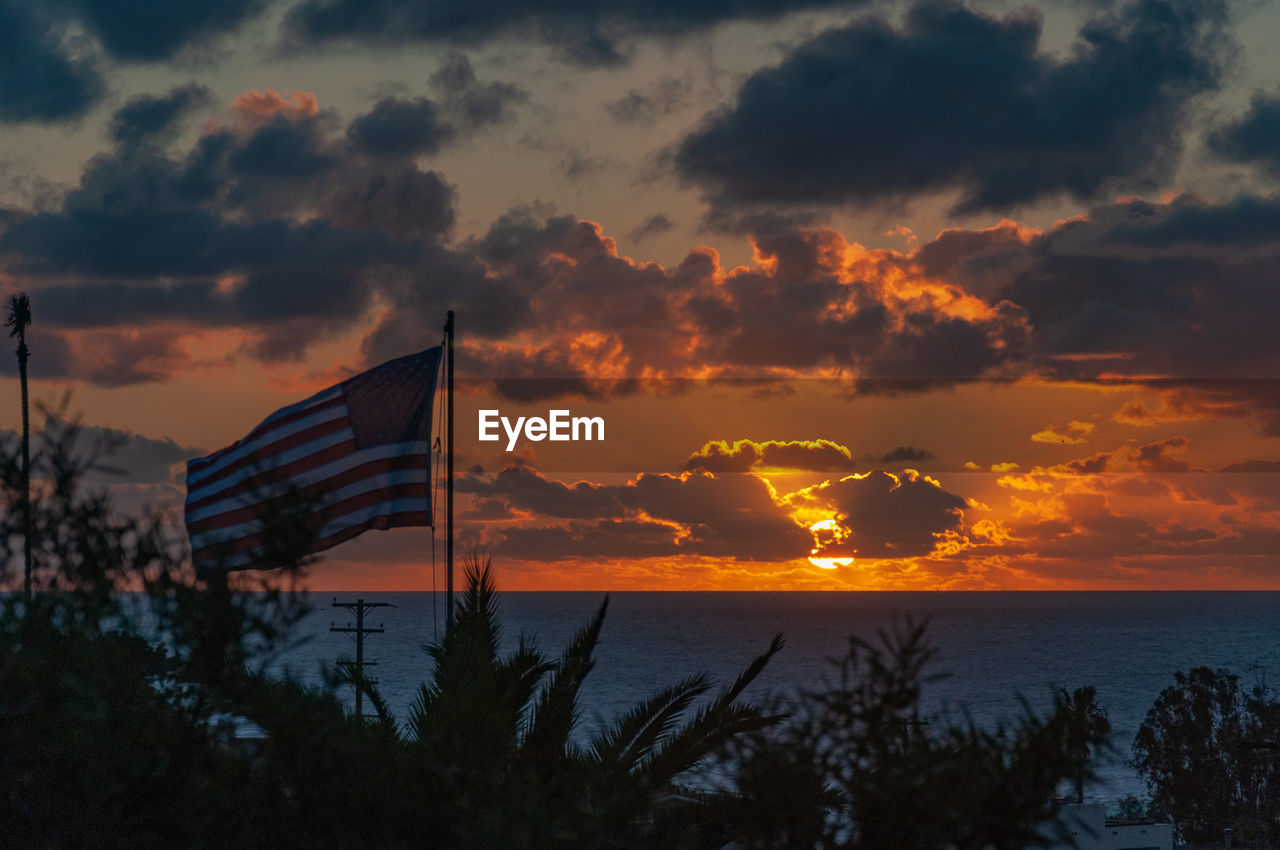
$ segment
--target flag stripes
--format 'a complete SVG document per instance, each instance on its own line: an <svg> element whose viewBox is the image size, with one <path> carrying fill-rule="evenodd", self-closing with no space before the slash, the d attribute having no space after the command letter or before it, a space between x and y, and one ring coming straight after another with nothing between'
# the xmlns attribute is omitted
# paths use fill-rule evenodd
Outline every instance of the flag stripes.
<svg viewBox="0 0 1280 850"><path fill-rule="evenodd" d="M430 450L431 406L442 349L434 348L384 364L273 413L242 439L208 456L188 462L185 520L197 569L213 567L236 569L257 566L273 532L263 524L270 511L283 508L312 527L313 538L303 555L322 551L368 530L427 525L432 523Z"/></svg>

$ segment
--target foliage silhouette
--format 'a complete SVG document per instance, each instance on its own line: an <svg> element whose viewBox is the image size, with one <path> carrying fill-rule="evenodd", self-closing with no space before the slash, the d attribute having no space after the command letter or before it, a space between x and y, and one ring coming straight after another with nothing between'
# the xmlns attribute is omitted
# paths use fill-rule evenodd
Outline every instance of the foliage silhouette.
<svg viewBox="0 0 1280 850"><path fill-rule="evenodd" d="M426 649L430 671L402 727L372 683L348 665L318 688L271 676L272 662L291 643L293 628L310 608L301 590L305 561L263 574L192 573L182 545L162 516L119 517L105 494L81 486L104 446L77 449L78 428L48 423L36 457L34 597L6 594L0 605L0 846L72 847L345 846L475 848L1006 848L1035 846L1053 827L1056 788L1078 777L1080 745L1097 745L1097 726L1073 739L1067 707L987 732L968 722L934 726L920 720L919 699L931 653L921 624L884 637L884 648L853 639L837 684L761 709L743 700L745 690L783 647L780 636L719 692L708 674L693 675L653 692L592 736L579 729L580 698L608 612L608 598L558 656L547 656L525 638L506 651L492 565L473 557L446 636ZM0 451L0 562L11 572L20 536L21 463L7 444ZM351 717L335 694L344 682L361 688L376 712L373 722ZM295 510L281 510L271 531L286 542L276 558L287 562L299 535ZM250 723L263 732L252 742L236 741L233 730Z"/></svg>
<svg viewBox="0 0 1280 850"><path fill-rule="evenodd" d="M10 335L18 338L17 356L20 381L22 436L22 496L21 509L24 522L24 594L30 597L31 589L32 554L31 550L33 525L30 510L30 447L29 402L27 367L29 351L25 338L25 331L32 321L32 313L29 297L23 292L10 295L6 302L5 326L11 328Z"/></svg>
<svg viewBox="0 0 1280 850"><path fill-rule="evenodd" d="M963 722L925 721L918 714L922 685L931 680L924 672L933 655L923 623L906 622L894 631L880 634L880 646L851 637L848 655L838 662L839 681L819 691L802 691L781 706L791 718L777 727L744 737L729 757L729 773L736 777L739 793L723 816L727 834L737 835L740 847L758 850L804 847L874 849L991 848L1012 850L1071 841L1058 819L1058 788L1088 769L1079 757L1079 745L1098 746L1106 732L1095 726L1084 728L1084 738L1073 737L1070 708L1059 699L1049 716L1039 717L1027 707L1017 724L986 730L966 718Z"/></svg>
<svg viewBox="0 0 1280 850"><path fill-rule="evenodd" d="M680 795L680 778L730 737L772 722L739 696L781 646L779 638L728 688L686 718L681 715L710 688L706 675L686 680L627 712L608 732L580 746L573 739L580 687L591 668L608 601L555 661L544 657L527 641L501 656L497 599L491 567L473 563L448 636L427 650L435 668L402 732L371 682L359 681L380 718L371 724L348 716L335 694L349 668L318 689L270 677L271 661L290 641L291 627L308 611L296 563L262 577L213 571L195 576L163 516L118 517L105 493L80 486L108 446L77 447L81 435L76 424L50 416L37 456L35 594L29 602L11 593L0 599L0 772L7 780L0 802L0 843L9 846L340 846L543 847L708 846L696 833L681 832L703 809ZM20 537L21 466L7 445L0 454L0 562L10 571ZM282 510L272 534L288 542L275 559L283 560L296 542L298 511ZM264 735L249 746L233 744L234 725L254 723Z"/></svg>
<svg viewBox="0 0 1280 850"><path fill-rule="evenodd" d="M1175 684L1162 691L1136 734L1133 746L1134 764L1147 780L1155 810L1172 817L1183 842L1218 844L1225 828L1232 828L1234 845L1245 847L1273 847L1280 844L1280 707L1261 684L1246 692L1238 677L1225 670L1200 667L1175 674Z"/></svg>
<svg viewBox="0 0 1280 850"><path fill-rule="evenodd" d="M421 764L444 767L434 779L456 805L445 846L486 846L653 847L706 846L701 836L686 833L703 808L680 797L680 779L735 735L763 728L774 720L738 698L783 645L780 636L727 688L688 717L685 712L711 688L708 675L692 676L631 708L609 728L581 746L574 741L580 688L594 665L593 657L608 607L608 597L554 663L523 638L513 651L501 656L498 604L491 565L473 557L466 569L467 589L456 602L453 625L439 644L427 648L435 666L431 683L422 686L409 718L406 738Z"/></svg>
<svg viewBox="0 0 1280 850"><path fill-rule="evenodd" d="M1111 730L1111 724L1105 712L1097 702L1095 686L1086 686L1069 691L1064 688L1059 691L1058 700L1065 717L1068 750L1078 763L1074 779L1076 802L1082 804L1084 800L1084 788L1088 775L1087 767L1099 742L1105 743Z"/></svg>

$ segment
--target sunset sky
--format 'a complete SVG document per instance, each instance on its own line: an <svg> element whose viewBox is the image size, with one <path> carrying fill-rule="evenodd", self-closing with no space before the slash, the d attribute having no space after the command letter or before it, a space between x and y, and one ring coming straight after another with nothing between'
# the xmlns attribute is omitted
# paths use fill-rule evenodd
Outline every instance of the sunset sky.
<svg viewBox="0 0 1280 850"><path fill-rule="evenodd" d="M503 589L1033 589L1280 588L1280 53L1280 4L1215 0L1044 0L1037 4L866 0L524 3L513 0L201 0L163 5L101 0L36 5L0 0L0 293L29 292L32 397L99 427L125 432L121 478L101 478L128 509L147 504L181 513L184 462L235 441L274 410L380 362L438 344L446 310L458 311L458 541L493 555ZM430 530L372 532L326 553L309 582L324 589L427 589L432 587ZM560 408L606 419L604 443L522 443L515 452L475 440L478 408L529 416ZM0 428L19 427L16 360L0 357Z"/></svg>

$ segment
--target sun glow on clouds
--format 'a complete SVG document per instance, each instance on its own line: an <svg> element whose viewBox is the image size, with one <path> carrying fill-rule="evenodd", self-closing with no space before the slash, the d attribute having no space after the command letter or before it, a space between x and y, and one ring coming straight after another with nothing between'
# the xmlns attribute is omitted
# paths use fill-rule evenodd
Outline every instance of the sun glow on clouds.
<svg viewBox="0 0 1280 850"><path fill-rule="evenodd" d="M821 550L824 539L829 538L829 542L838 542L846 538L849 532L833 519L826 519L814 523L808 527L815 533L815 540L820 544L812 549L808 560L814 565L821 568L830 570L853 563L854 558L825 558L813 557Z"/></svg>

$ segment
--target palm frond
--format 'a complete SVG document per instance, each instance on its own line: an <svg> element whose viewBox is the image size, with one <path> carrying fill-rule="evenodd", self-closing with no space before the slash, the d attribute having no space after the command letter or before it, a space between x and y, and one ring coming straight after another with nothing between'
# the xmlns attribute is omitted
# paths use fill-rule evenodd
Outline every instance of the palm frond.
<svg viewBox="0 0 1280 850"><path fill-rule="evenodd" d="M539 683L556 667L522 636L518 648L500 661L496 672L497 690L504 702L511 706L517 727L514 732L517 736L525 728L533 710L534 697L538 690Z"/></svg>
<svg viewBox="0 0 1280 850"><path fill-rule="evenodd" d="M24 334L25 330L31 323L32 317L29 297L24 293L20 292L9 296L6 302L6 311L5 326L12 328L10 336L18 336Z"/></svg>
<svg viewBox="0 0 1280 850"><path fill-rule="evenodd" d="M643 766L649 781L654 787L667 786L678 776L696 765L736 735L762 728L777 722L779 718L762 714L758 708L737 702L743 691L763 670L767 664L784 646L782 635L777 634L766 651L753 659L732 684L720 693L714 701L698 710L692 720L668 739L665 743Z"/></svg>
<svg viewBox="0 0 1280 850"><path fill-rule="evenodd" d="M593 654L598 643L609 602L607 595L592 620L579 631L564 651L549 680L541 691L523 745L527 754L536 761L561 756L566 752L573 727L579 718L578 698L583 682L594 666Z"/></svg>
<svg viewBox="0 0 1280 850"><path fill-rule="evenodd" d="M661 690L631 708L608 729L596 737L590 748L591 757L598 764L604 766L617 766L629 772L652 756L656 746L672 732L681 717L696 699L710 689L711 679L704 673L691 676L674 685Z"/></svg>
<svg viewBox="0 0 1280 850"><path fill-rule="evenodd" d="M396 722L385 698L372 680L368 677L353 663L342 663L337 678L338 684L348 684L360 691L373 707L379 728L383 733L394 737L396 733Z"/></svg>

